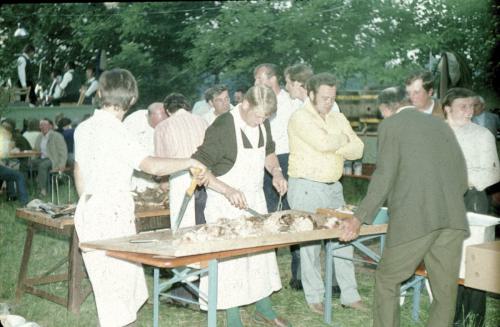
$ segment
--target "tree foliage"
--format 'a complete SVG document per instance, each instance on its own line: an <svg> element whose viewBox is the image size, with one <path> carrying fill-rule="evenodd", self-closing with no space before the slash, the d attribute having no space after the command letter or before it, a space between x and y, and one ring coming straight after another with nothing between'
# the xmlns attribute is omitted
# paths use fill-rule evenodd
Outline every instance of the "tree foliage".
<svg viewBox="0 0 500 327"><path fill-rule="evenodd" d="M454 0L313 0L309 1L255 1L136 3L120 3L113 7L100 3L32 4L3 5L0 9L0 74L2 78L13 75L12 67L18 53L27 42L31 42L38 48L35 61L42 64L42 77L48 77L51 68L62 67L65 60L74 60L82 70L85 65L95 63L99 51L105 51L108 59L108 68L121 67L130 69L138 79L141 92L141 105L160 100L168 93L175 91L193 96L206 78L212 76L214 80L235 80L248 85L253 82L253 68L260 63L271 62L283 68L298 62L309 62L317 72L330 71L337 73L343 88L381 87L401 82L410 71L435 65L437 57L444 51L455 51L464 56L473 73L474 85L477 89L488 88L495 79L491 72L499 63L490 55L497 41L495 20L491 12L498 9L493 1ZM19 22L30 32L29 40L11 37Z"/></svg>

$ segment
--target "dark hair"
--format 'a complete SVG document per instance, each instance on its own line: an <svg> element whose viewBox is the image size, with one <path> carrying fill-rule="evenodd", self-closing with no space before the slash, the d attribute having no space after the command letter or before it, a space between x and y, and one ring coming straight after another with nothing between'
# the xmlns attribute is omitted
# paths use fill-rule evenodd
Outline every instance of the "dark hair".
<svg viewBox="0 0 500 327"><path fill-rule="evenodd" d="M40 122L43 120L48 122L53 128L54 126L54 125L53 121L46 117L41 119L40 118Z"/></svg>
<svg viewBox="0 0 500 327"><path fill-rule="evenodd" d="M1 121L1 124L3 124L5 123L9 125L7 129L12 133L14 132L16 128L16 124L15 120L14 120L10 118L6 118Z"/></svg>
<svg viewBox="0 0 500 327"><path fill-rule="evenodd" d="M304 86L309 78L310 78L314 75L313 70L308 64L303 63L299 63L288 67L285 70L283 75L288 76L291 81L296 81L300 83Z"/></svg>
<svg viewBox="0 0 500 327"><path fill-rule="evenodd" d="M265 68L265 72L268 78L270 78L274 76L278 77L278 67L274 64L268 63L264 63L259 65L254 69L254 76L255 76L258 70L262 68Z"/></svg>
<svg viewBox="0 0 500 327"><path fill-rule="evenodd" d="M70 69L75 69L75 65L74 61L67 61L66 63Z"/></svg>
<svg viewBox="0 0 500 327"><path fill-rule="evenodd" d="M457 99L460 98L471 98L476 96L476 94L472 91L468 89L464 88L451 88L446 93L442 103L442 106L451 106L452 102Z"/></svg>
<svg viewBox="0 0 500 327"><path fill-rule="evenodd" d="M403 103L407 97L407 95L404 87L400 86L395 86L397 87L390 87L383 90L379 93L377 100L378 105L384 104L394 109L394 105Z"/></svg>
<svg viewBox="0 0 500 327"><path fill-rule="evenodd" d="M32 44L28 44L24 46L23 51L25 53L35 52L35 48Z"/></svg>
<svg viewBox="0 0 500 327"><path fill-rule="evenodd" d="M217 84L207 89L204 94L205 99L207 102L211 101L217 96L221 94L222 92L227 91L228 91L228 87L226 85L222 84Z"/></svg>
<svg viewBox="0 0 500 327"><path fill-rule="evenodd" d="M95 75L95 71L96 71L93 65L91 64L90 64L86 66L86 70L91 70L94 75Z"/></svg>
<svg viewBox="0 0 500 327"><path fill-rule="evenodd" d="M30 119L28 122L28 131L39 131L39 121L36 119Z"/></svg>
<svg viewBox="0 0 500 327"><path fill-rule="evenodd" d="M71 123L71 119L64 117L60 119L58 123L58 128L61 129L65 126L70 125Z"/></svg>
<svg viewBox="0 0 500 327"><path fill-rule="evenodd" d="M406 79L405 84L405 85L409 85L413 83L415 81L419 79L421 79L423 84L423 87L427 92L434 87L434 78L431 72L429 71L418 71L413 73Z"/></svg>
<svg viewBox="0 0 500 327"><path fill-rule="evenodd" d="M329 86L331 87L336 86L337 82L336 78L333 74L325 72L324 73L320 73L312 76L306 83L306 87L308 94L312 91L315 95L316 94L320 86L325 85Z"/></svg>
<svg viewBox="0 0 500 327"><path fill-rule="evenodd" d="M120 108L124 111L128 111L131 106L138 100L139 94L136 80L129 70L118 68L103 72L99 80L98 93L98 99L101 106L115 106Z"/></svg>
<svg viewBox="0 0 500 327"><path fill-rule="evenodd" d="M191 106L188 100L183 94L179 93L172 93L168 95L167 95L163 101L164 106L166 110L170 113L174 113L180 109L184 109L187 111L191 111Z"/></svg>
<svg viewBox="0 0 500 327"><path fill-rule="evenodd" d="M61 75L62 72L61 69L57 68L53 68L52 71L56 77L59 75Z"/></svg>

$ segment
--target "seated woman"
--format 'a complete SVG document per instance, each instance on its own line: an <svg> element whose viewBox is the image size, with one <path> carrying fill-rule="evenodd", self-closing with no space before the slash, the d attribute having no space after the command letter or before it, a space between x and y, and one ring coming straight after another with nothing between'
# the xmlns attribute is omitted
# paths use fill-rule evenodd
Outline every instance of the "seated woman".
<svg viewBox="0 0 500 327"><path fill-rule="evenodd" d="M281 195L287 192L287 183L282 174L274 148L268 117L276 111L276 97L272 89L264 86L253 86L246 94L242 103L229 112L220 115L207 130L204 141L193 157L208 167L214 173L208 175L209 180L205 216L207 223L214 223L221 217L232 219L250 215L245 209L249 207L263 213L267 213L267 208L263 188L264 167L273 175L273 184ZM287 321L278 317L272 308L269 296L282 287L274 250L220 261L218 267L218 292L217 309L227 309L227 326L234 327L242 326L239 307L256 302L256 322L276 326L290 326ZM200 282L200 290L207 295L208 279L205 275ZM200 295L200 305L206 309L206 300Z"/></svg>

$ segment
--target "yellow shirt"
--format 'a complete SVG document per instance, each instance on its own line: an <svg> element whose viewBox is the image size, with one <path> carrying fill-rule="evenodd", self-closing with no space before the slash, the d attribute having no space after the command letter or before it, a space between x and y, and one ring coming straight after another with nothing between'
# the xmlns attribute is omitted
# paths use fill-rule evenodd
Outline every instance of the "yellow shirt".
<svg viewBox="0 0 500 327"><path fill-rule="evenodd" d="M290 119L288 126L290 152L288 173L290 177L306 179L325 183L329 183L338 181L342 175L344 160L355 160L361 158L363 153L364 144L352 129L349 122L342 113L334 112L330 111L323 120L310 101L306 101L303 107L295 112Z"/></svg>

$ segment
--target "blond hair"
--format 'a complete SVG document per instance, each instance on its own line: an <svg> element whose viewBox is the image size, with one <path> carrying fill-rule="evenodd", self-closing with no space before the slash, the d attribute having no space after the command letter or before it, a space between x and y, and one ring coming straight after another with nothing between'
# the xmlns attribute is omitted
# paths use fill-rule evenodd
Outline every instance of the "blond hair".
<svg viewBox="0 0 500 327"><path fill-rule="evenodd" d="M276 96L274 92L270 87L266 86L252 86L246 93L243 100L247 100L250 105L251 110L270 116L277 111L277 100Z"/></svg>

